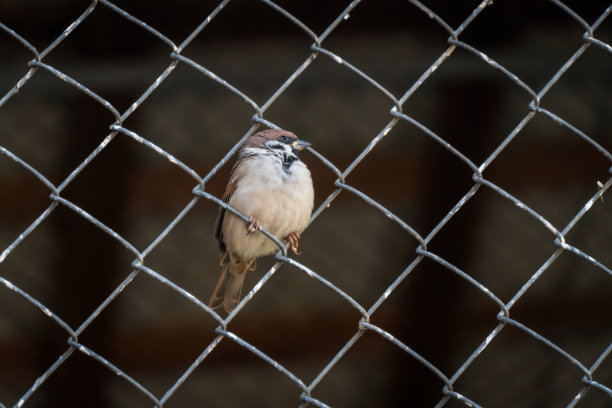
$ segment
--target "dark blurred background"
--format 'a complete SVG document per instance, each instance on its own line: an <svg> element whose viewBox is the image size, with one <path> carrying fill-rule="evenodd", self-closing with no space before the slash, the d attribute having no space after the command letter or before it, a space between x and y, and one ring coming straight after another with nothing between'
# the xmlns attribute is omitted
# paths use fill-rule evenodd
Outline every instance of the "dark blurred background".
<svg viewBox="0 0 612 408"><path fill-rule="evenodd" d="M161 398L215 337L216 321L175 291L141 272L79 337L79 342L95 351ZM0 276L30 294L76 329L131 272L132 252L69 208L60 205L0 263ZM360 315L339 296L298 269L285 264L227 327L309 384L357 330ZM120 133L60 194L85 210L143 251L193 198L194 179L155 152ZM497 325L498 306L474 286L434 261L423 259L372 316L370 321L393 335L451 377ZM528 114L531 97L504 74L460 47L406 101L402 109L480 166ZM389 218L350 192L343 191L303 234L298 261L332 282L368 309L416 257L417 241ZM484 172L484 177L510 193L562 230L609 177L610 160L575 134L540 113L529 122ZM545 226L490 189L482 186L430 243L428 249L479 281L507 303L555 251L554 236ZM365 80L325 55L320 55L264 113L264 118L303 137L342 172L390 120L391 101ZM0 143L58 186L106 137L114 118L103 106L49 72L41 69L0 108ZM473 185L471 168L417 128L401 120L347 177L346 183L366 193L426 237ZM123 124L176 157L204 177L252 125L253 108L225 88L182 62ZM263 105L309 55L312 39L274 9L259 1L232 0L182 53ZM122 113L134 103L172 62L168 45L100 3L90 16L42 60L95 92ZM448 33L409 1L363 0L322 44L355 66L400 98L448 47ZM590 367L612 341L612 276L581 258L565 251L512 307L510 315ZM492 57L538 93L583 43L584 28L551 1L494 0L460 35L460 39ZM485 407L565 407L582 387L583 372L560 354L520 330L507 325L457 381L455 390ZM314 397L334 407L433 407L442 397L443 382L411 356L373 332L366 332L312 392ZM301 390L283 374L227 338L218 345L168 401L167 407L299 407ZM0 284L0 406L13 406L67 348L67 333L27 300ZM542 99L541 105L584 132L609 152L612 148L612 53L592 44ZM217 247L213 237L217 205L203 198L146 258L144 264L207 303L219 273ZM153 405L143 393L95 360L77 351L27 400L25 407L136 407ZM51 204L48 188L10 158L0 154L0 252L10 245ZM0 20L42 52L88 7L88 1L3 0L0 4ZM118 0L113 3L179 44L216 8L217 2L188 0L138 2ZM607 193L568 232L566 241L612 268L612 197ZM32 53L0 29L0 98L26 74ZM281 1L276 2L320 35L347 6L349 1ZM480 4L476 1L423 1L454 29ZM317 206L334 191L335 175L312 154L302 154L313 173ZM605 1L565 1L590 25L611 5ZM591 389L577 407L609 407L612 400L603 390ZM231 162L212 177L205 190L221 197ZM606 358L595 372L594 380L612 388L612 357ZM606 19L594 33L599 40L612 44L612 18ZM249 290L274 262L266 258L246 279ZM460 407L453 399L445 406Z"/></svg>

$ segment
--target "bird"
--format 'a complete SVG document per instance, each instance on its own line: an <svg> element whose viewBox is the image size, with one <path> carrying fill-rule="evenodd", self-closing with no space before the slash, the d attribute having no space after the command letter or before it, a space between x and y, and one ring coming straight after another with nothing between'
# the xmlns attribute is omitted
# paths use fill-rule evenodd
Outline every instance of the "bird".
<svg viewBox="0 0 612 408"><path fill-rule="evenodd" d="M299 153L311 144L289 131L280 129L267 129L251 135L240 148L237 160L232 169L222 200L230 206L249 217L248 223L220 205L214 235L219 244L221 272L208 305L213 310L222 305L226 313L231 313L240 300L242 289L247 271L255 270L257 258L275 253L280 249L274 241L267 237L259 230L260 226L284 243L289 243L289 249L297 255L300 236L309 223L314 204L314 192L311 174L305 163L300 160Z"/></svg>

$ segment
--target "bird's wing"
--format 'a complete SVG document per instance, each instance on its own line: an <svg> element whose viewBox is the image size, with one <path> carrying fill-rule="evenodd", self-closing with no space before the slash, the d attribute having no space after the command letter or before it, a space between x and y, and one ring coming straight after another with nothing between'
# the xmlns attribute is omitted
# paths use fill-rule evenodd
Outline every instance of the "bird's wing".
<svg viewBox="0 0 612 408"><path fill-rule="evenodd" d="M219 242L219 247L221 252L224 253L225 251L225 245L223 241L223 235L222 230L223 222L226 210L224 207L220 207L218 215L215 226L215 231L214 236ZM233 173L233 169L230 175L230 180L226 187L225 191L221 199L226 203L228 203L237 186L236 180L232 177Z"/></svg>

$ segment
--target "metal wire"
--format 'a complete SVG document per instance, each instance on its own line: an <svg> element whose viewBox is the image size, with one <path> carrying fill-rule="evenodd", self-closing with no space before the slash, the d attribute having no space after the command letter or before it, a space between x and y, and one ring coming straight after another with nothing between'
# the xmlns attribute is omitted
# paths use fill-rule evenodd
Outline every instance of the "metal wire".
<svg viewBox="0 0 612 408"><path fill-rule="evenodd" d="M49 192L49 207L0 254L0 265L60 205L79 215L121 244L133 254L132 271L77 328L73 328L39 300L4 277L0 277L0 284L25 299L63 330L68 338L67 347L54 363L35 379L18 401L0 402L0 406L26 407L29 398L76 352L98 362L124 380L158 407L162 407L223 340L233 342L274 367L295 383L302 393L295 405L327 407L326 403L315 397L317 386L367 331L380 336L407 354L441 380L439 408L452 399L467 406L480 406L455 385L469 367L508 325L514 326L577 366L584 375L576 380L583 386L567 406L578 406L588 390L607 394L612 405L612 385L597 381L597 368L612 354L612 344L600 351L594 362L580 361L554 342L512 317L511 309L563 252L583 258L612 278L611 268L568 242L567 234L590 210L596 201L603 198L612 185L612 176L590 197L566 226L557 226L500 186L485 178L486 169L536 115L550 119L569 130L580 140L589 144L612 164L612 154L585 133L560 116L540 106L540 101L592 44L612 54L612 46L597 37L597 29L612 11L611 5L591 24L561 1L552 0L553 4L569 16L586 31L579 47L540 90L533 89L514 73L488 56L484 52L460 39L461 34L492 2L483 0L456 29L419 1L411 0L416 13L423 13L449 34L448 47L403 95L396 96L377 81L341 56L325 47L325 41L362 1L352 1L319 36L306 24L273 1L261 0L312 39L307 58L287 78L262 105L214 72L182 54L189 45L226 6L230 0L222 1L178 46L161 32L107 0L94 0L62 33L40 52L26 38L0 22L0 28L27 50L34 57L24 68L25 74L0 100L0 108L36 75L53 75L101 105L111 114L108 136L56 187L47 177L7 148L0 146L0 156L5 156L33 175ZM292 83L318 58L327 57L380 91L389 103L389 120L357 157L342 171L322 154L309 147L311 154L336 175L334 190L314 212L311 221L315 220L342 191L350 192L396 223L419 244L410 263L371 305L360 304L344 290L309 267L288 256L285 245L262 228L262 232L279 246L277 262L244 298L230 315L223 318L186 289L145 265L146 258L200 200L207 200L232 212L247 222L249 218L206 190L206 183L236 152L244 140L263 124L278 127L264 118L266 112ZM219 324L213 341L204 346L204 350L161 396L157 396L111 361L79 342L79 338L107 306L129 285L139 273L148 274L207 313ZM313 379L300 378L273 358L229 330L231 322L247 303L253 299L283 263L288 263L318 282L328 291L359 312L361 318L355 321L355 332ZM92 160L112 143L118 134L130 137L160 156L194 179L193 198L144 250L140 251L127 239L62 195L63 191L85 167L92 166ZM499 308L497 325L454 373L446 373L384 329L370 323L370 319L396 288L425 257L437 263L480 291ZM437 134L402 111L402 107L459 46L488 64L529 97L528 112L507 136L481 164L475 163ZM553 234L554 252L529 278L508 302L503 302L500 297L480 282L427 248L429 243L482 187L488 189L530 215ZM473 183L467 192L427 235L422 236L406 222L360 190L347 183L346 178L399 122L413 126L459 159L473 172ZM239 97L253 112L253 125L209 172L202 175L159 146L131 130L123 124L173 72L178 63L214 81ZM168 66L122 114L109 102L58 68L43 62L76 28L103 6L169 46Z"/></svg>

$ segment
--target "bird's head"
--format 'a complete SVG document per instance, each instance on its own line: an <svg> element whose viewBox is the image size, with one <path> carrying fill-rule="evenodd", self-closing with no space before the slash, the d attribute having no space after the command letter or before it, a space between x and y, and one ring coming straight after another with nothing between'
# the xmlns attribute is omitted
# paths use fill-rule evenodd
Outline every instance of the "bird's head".
<svg viewBox="0 0 612 408"><path fill-rule="evenodd" d="M248 138L244 145L244 148L262 148L267 150L284 152L289 153L296 153L311 145L308 142L301 140L293 133L289 131L280 129L269 129L254 134Z"/></svg>

